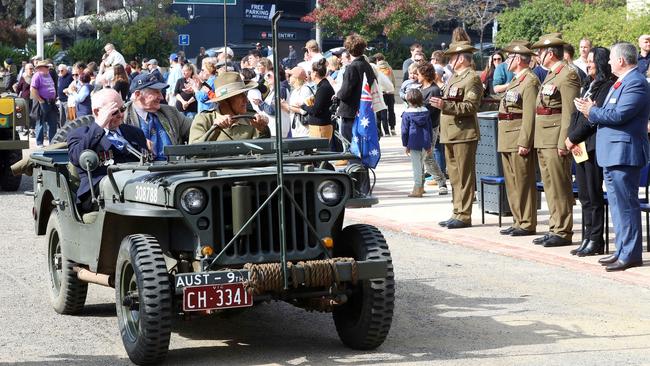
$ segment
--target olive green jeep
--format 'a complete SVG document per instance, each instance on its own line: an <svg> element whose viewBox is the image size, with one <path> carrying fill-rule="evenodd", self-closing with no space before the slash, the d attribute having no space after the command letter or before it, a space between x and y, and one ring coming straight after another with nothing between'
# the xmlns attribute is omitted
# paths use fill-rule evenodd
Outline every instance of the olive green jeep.
<svg viewBox="0 0 650 366"><path fill-rule="evenodd" d="M363 224L344 226L345 208L371 205L377 200L357 194L357 180L349 173L324 168L326 162L354 158L349 154L327 152L328 140L306 138L285 140L279 149L277 140L265 139L217 142L165 147L168 162L151 162L145 154L136 154L140 162L114 165L90 150L84 151L78 161L89 173L102 164L107 165L107 173L94 193L97 211L81 212L75 203L78 180L66 149L37 151L30 156L33 167L35 232L46 237L53 308L60 314L77 314L83 312L88 283L114 287L118 324L124 346L131 360L140 365L164 360L168 350L174 316L231 312L269 301L284 301L305 309L332 313L335 326L342 342L353 349L374 349L384 342L392 322L395 286L391 254L382 233L375 227ZM65 141L65 136L57 135L54 142Z"/></svg>
<svg viewBox="0 0 650 366"><path fill-rule="evenodd" d="M29 148L29 140L21 140L17 127L29 128L29 113L26 100L11 94L0 94L0 189L7 191L15 191L19 188L21 181L21 176L13 176L10 166L22 159L22 150Z"/></svg>

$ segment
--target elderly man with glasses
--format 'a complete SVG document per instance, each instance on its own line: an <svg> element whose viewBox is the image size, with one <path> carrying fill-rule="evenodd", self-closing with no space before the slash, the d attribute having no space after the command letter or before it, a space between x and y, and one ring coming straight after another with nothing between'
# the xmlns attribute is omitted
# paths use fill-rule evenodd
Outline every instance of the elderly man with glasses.
<svg viewBox="0 0 650 366"><path fill-rule="evenodd" d="M77 193L77 202L82 212L88 212L94 210L90 186L86 171L81 168L79 160L81 153L85 150L92 150L98 153L104 163L91 173L93 187L97 188L93 191L98 192L99 184L102 178L107 175L107 165L114 163L121 163L133 161L137 161L136 157L128 151L127 144L139 151L147 149L147 142L141 129L123 123L124 106L120 94L113 89L103 89L92 95L92 113L95 119L95 123L77 128L71 132L67 139L70 160L77 169L80 179L80 183Z"/></svg>
<svg viewBox="0 0 650 366"><path fill-rule="evenodd" d="M159 82L154 74L142 74L133 79L130 89L132 96L132 101L126 105L126 111L124 117L124 123L141 128L147 140L147 147L152 153L155 160L166 160L164 153L164 146L171 145L177 145L187 143L192 123L192 119L184 115L173 106L160 103L165 100L161 92L169 86L165 83Z"/></svg>

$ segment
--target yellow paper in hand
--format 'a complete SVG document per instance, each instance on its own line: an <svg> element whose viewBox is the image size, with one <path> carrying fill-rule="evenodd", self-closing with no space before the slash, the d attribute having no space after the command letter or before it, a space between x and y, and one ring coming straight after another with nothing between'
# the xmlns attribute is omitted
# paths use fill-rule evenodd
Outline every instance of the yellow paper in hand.
<svg viewBox="0 0 650 366"><path fill-rule="evenodd" d="M578 145L581 151L581 153L576 155L577 154L572 154L574 159L576 163L580 163L588 160L589 159L587 151L585 142L580 142Z"/></svg>

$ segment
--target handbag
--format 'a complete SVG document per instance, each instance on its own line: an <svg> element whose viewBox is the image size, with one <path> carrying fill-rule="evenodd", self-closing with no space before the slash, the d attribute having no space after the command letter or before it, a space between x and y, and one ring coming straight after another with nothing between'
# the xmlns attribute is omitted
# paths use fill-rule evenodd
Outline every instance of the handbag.
<svg viewBox="0 0 650 366"><path fill-rule="evenodd" d="M294 113L294 115L292 121L292 129L295 129L297 125L296 122L300 123L302 126L306 127L308 124L308 114ZM308 86L307 85L307 89L311 92L312 96L316 96L312 88Z"/></svg>
<svg viewBox="0 0 650 366"><path fill-rule="evenodd" d="M30 111L29 116L32 121L37 121L41 120L42 114L42 108L39 102L34 100L32 102L32 106Z"/></svg>

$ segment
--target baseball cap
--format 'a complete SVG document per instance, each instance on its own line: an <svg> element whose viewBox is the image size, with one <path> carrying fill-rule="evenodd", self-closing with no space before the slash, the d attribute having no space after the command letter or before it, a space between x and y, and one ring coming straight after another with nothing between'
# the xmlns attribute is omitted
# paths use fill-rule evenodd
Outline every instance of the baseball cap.
<svg viewBox="0 0 650 366"><path fill-rule="evenodd" d="M130 92L133 93L134 91L141 90L149 88L150 89L162 90L168 87L168 84L160 82L154 74L140 74L133 79L130 85Z"/></svg>
<svg viewBox="0 0 650 366"><path fill-rule="evenodd" d="M151 59L146 63L149 64L154 65L158 65L158 61L155 59Z"/></svg>
<svg viewBox="0 0 650 366"><path fill-rule="evenodd" d="M332 55L339 57L342 55L345 50L345 47L338 47L331 50Z"/></svg>
<svg viewBox="0 0 650 366"><path fill-rule="evenodd" d="M176 53L172 53L171 55L170 53L169 60L174 61L178 61L178 55Z"/></svg>

